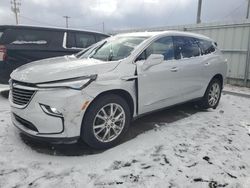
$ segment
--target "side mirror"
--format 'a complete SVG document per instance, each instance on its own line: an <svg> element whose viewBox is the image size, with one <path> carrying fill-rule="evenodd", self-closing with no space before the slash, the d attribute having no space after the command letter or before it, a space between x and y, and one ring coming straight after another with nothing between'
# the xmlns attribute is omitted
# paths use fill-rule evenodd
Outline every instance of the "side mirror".
<svg viewBox="0 0 250 188"><path fill-rule="evenodd" d="M144 71L145 70L146 70L155 65L162 63L164 60L164 56L160 54L151 54L146 60L143 65L142 67Z"/></svg>

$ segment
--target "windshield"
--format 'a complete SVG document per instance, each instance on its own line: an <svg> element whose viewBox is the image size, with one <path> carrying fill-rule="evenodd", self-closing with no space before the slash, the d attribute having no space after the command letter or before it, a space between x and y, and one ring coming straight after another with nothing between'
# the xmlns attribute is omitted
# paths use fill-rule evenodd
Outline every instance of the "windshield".
<svg viewBox="0 0 250 188"><path fill-rule="evenodd" d="M96 43L81 51L73 55L76 55L74 56L81 59L84 58L88 58L89 56L92 52L94 50L105 42L107 41L103 40L101 41L100 41Z"/></svg>
<svg viewBox="0 0 250 188"><path fill-rule="evenodd" d="M101 41L101 42L98 46L96 45L91 48L90 49L85 51L80 58L91 58L100 60L105 61L114 61L122 59L128 57L135 48L137 46L147 38L145 37L126 36L122 37L114 37L110 38L106 41Z"/></svg>

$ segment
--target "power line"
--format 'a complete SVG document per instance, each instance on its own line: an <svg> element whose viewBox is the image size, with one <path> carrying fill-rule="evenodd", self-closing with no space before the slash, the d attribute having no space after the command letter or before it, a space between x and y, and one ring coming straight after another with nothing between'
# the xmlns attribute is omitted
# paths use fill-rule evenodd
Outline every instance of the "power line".
<svg viewBox="0 0 250 188"><path fill-rule="evenodd" d="M104 22L99 22L101 23L96 23L96 24L81 26L84 27L91 27L99 25L103 25Z"/></svg>
<svg viewBox="0 0 250 188"><path fill-rule="evenodd" d="M15 15L16 25L20 24L19 23L18 18L18 13L20 13L20 8L19 7L21 6L21 2L19 2L16 0L11 0L10 4L11 2L11 9L12 11Z"/></svg>
<svg viewBox="0 0 250 188"><path fill-rule="evenodd" d="M52 24L45 22L41 21L31 18L28 17L21 14L20 16L19 14L19 17L33 22L35 23L39 23L44 25L56 27L62 27L59 25ZM80 26L84 28L89 28L99 25L101 26L102 24L102 29L105 30L105 27L104 22L99 22L101 23L98 23L90 25Z"/></svg>
<svg viewBox="0 0 250 188"><path fill-rule="evenodd" d="M22 15L19 15L19 17L29 20L35 23L39 23L45 25L57 27L61 27L58 25L54 25L49 23L36 20Z"/></svg>
<svg viewBox="0 0 250 188"><path fill-rule="evenodd" d="M105 30L105 22L102 22L98 23L90 25L81 26L81 27L86 28L92 28L96 26L98 26L102 27L102 31L104 34ZM100 30L101 30L101 29L100 28Z"/></svg>

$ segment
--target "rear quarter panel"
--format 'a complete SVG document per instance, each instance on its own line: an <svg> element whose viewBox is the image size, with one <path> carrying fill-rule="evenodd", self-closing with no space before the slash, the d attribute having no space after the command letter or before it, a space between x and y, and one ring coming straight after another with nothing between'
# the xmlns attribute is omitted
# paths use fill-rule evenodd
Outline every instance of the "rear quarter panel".
<svg viewBox="0 0 250 188"><path fill-rule="evenodd" d="M206 66L204 65L204 72L203 70L204 76L204 84L203 93L205 93L207 87L210 82L215 75L222 75L223 79L223 86L226 79L227 65L225 57L224 57L220 51L217 51L217 52L204 56L204 64L206 63L209 63L209 66Z"/></svg>

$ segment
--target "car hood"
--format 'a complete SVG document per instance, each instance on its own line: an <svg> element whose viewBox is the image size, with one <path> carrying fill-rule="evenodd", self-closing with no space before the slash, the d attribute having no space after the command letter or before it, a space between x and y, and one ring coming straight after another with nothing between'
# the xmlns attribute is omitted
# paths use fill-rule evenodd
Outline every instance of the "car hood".
<svg viewBox="0 0 250 188"><path fill-rule="evenodd" d="M90 75L104 73L113 70L117 66L119 62L110 62L102 61L94 59L78 59L73 56L64 56L60 57L52 58L33 62L22 66L13 71L11 75L11 78L18 81L30 83L39 83L59 80L78 77Z"/></svg>

